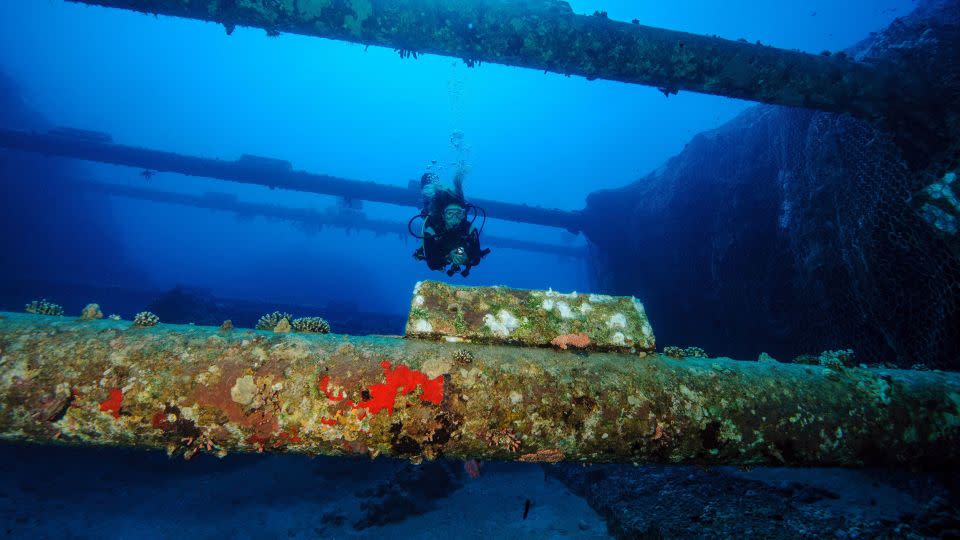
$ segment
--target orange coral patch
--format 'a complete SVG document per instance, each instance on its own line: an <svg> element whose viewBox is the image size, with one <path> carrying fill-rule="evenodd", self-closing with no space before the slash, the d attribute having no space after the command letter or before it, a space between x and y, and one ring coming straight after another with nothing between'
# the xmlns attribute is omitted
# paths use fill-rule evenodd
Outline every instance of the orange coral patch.
<svg viewBox="0 0 960 540"><path fill-rule="evenodd" d="M551 340L551 344L565 350L569 347L584 348L590 344L590 337L585 333L576 333L574 334L566 334L560 335Z"/></svg>

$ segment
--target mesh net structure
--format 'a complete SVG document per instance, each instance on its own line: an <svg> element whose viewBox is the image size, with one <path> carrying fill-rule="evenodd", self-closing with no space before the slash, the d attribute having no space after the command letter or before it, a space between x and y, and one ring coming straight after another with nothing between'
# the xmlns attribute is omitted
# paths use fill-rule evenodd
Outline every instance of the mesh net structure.
<svg viewBox="0 0 960 540"><path fill-rule="evenodd" d="M779 225L793 258L794 278L791 284L800 307L795 341L809 349L825 349L852 346L861 357L894 361L902 365L923 364L939 367L957 366L960 354L960 261L950 249L950 239L930 225L918 209L915 198L925 188L926 176L911 172L902 160L897 146L885 133L850 117L814 113L806 127L784 154L789 160L781 177L785 206Z"/></svg>
<svg viewBox="0 0 960 540"><path fill-rule="evenodd" d="M908 104L895 115L894 128L835 114L767 106L755 106L718 129L695 136L681 153L652 173L623 188L590 194L585 212L595 290L617 294L634 294L644 301L660 345L700 345L712 354L754 359L762 351L785 357L853 347L858 362L960 369L960 180L950 173L960 167L960 99L960 3L955 0L922 0L915 11L849 51L856 59L916 67L917 80L906 82L930 88L928 101ZM937 120L919 125L917 117Z"/></svg>

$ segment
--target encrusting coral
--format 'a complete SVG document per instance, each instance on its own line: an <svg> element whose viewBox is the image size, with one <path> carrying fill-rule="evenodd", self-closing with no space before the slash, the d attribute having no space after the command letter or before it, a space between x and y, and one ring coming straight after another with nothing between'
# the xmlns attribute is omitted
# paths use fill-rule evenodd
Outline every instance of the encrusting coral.
<svg viewBox="0 0 960 540"><path fill-rule="evenodd" d="M278 333L288 333L292 331L292 327L289 321L289 319L285 318L281 318L277 324L272 330L273 332Z"/></svg>
<svg viewBox="0 0 960 540"><path fill-rule="evenodd" d="M289 322L293 320L293 316L289 313L274 311L274 312L264 315L257 321L255 328L258 330L274 330L281 321L281 320L285 319Z"/></svg>
<svg viewBox="0 0 960 540"><path fill-rule="evenodd" d="M585 333L573 333L560 335L552 339L550 343L555 346L565 350L570 346L581 349L587 347L590 343L590 337Z"/></svg>
<svg viewBox="0 0 960 540"><path fill-rule="evenodd" d="M94 303L90 303L82 310L80 318L82 320L91 320L102 319L104 316L98 304Z"/></svg>
<svg viewBox="0 0 960 540"><path fill-rule="evenodd" d="M159 322L159 317L152 313L148 311L143 311L138 313L137 313L133 320L133 326L138 327L149 327L157 325Z"/></svg>
<svg viewBox="0 0 960 540"><path fill-rule="evenodd" d="M330 333L330 325L326 320L320 317L303 317L292 320L292 329L297 332L310 333Z"/></svg>
<svg viewBox="0 0 960 540"><path fill-rule="evenodd" d="M39 300L34 300L25 306L25 311L28 313L55 316L62 316L64 313L62 306L54 303L48 302L44 299Z"/></svg>

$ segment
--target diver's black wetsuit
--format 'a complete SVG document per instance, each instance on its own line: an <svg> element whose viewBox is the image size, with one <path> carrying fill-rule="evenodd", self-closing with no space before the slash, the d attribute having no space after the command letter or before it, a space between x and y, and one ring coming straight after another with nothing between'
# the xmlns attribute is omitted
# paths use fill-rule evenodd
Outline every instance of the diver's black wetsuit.
<svg viewBox="0 0 960 540"><path fill-rule="evenodd" d="M452 251L462 247L467 258L463 264L464 269L461 273L465 276L469 274L470 267L478 265L485 254L480 247L478 231L471 227L470 223L465 220L459 223L458 227L452 230L444 230L432 234L428 232L424 233L424 245L423 254L430 270L442 270L451 263L448 256ZM452 269L451 274L460 270Z"/></svg>
<svg viewBox="0 0 960 540"><path fill-rule="evenodd" d="M480 248L479 231L472 227L472 221L462 218L454 228L448 230L443 213L451 205L457 205L465 215L467 205L463 197L461 177L457 176L454 181L454 190L439 189L430 195L425 194L420 217L424 218L423 245L414 252L414 257L419 260L425 260L431 270L442 270L451 276L455 273L460 273L465 277L469 274L471 267L478 265L483 257L491 251ZM429 183L435 181L436 176L431 173L425 173L421 179L421 191ZM458 258L460 262L455 262L450 254L456 250L462 250L462 256Z"/></svg>

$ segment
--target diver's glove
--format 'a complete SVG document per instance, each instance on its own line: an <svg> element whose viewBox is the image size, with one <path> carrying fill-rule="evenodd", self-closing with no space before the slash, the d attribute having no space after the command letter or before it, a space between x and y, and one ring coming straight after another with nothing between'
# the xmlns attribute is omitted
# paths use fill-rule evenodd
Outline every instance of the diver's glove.
<svg viewBox="0 0 960 540"><path fill-rule="evenodd" d="M414 251L413 256L416 260L421 261L425 259L425 256L423 247L419 247Z"/></svg>
<svg viewBox="0 0 960 540"><path fill-rule="evenodd" d="M448 254L447 259L449 263L455 266L460 266L466 264L467 260L467 255L466 251L464 247L460 246L453 250Z"/></svg>

